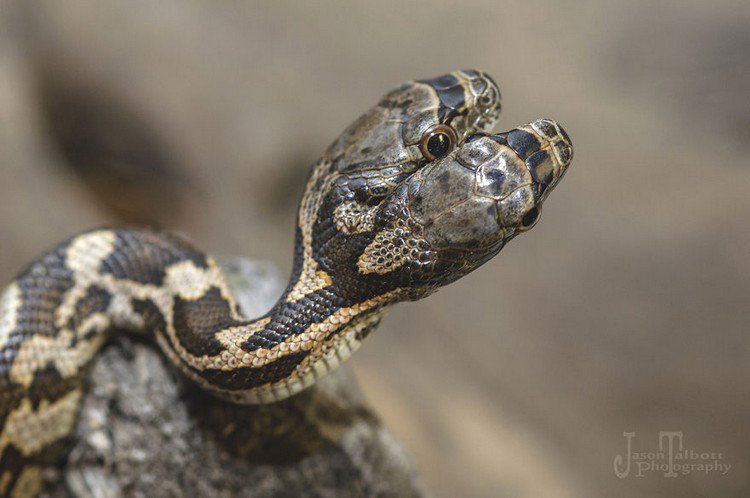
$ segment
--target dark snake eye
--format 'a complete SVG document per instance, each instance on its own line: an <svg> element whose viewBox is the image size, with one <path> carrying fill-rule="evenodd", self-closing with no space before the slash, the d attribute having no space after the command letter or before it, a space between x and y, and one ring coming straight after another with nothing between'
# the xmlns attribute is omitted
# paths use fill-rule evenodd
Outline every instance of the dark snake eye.
<svg viewBox="0 0 750 498"><path fill-rule="evenodd" d="M425 159L431 161L443 157L452 151L457 142L456 132L449 126L440 124L433 127L426 132L422 137L420 143L420 149Z"/></svg>

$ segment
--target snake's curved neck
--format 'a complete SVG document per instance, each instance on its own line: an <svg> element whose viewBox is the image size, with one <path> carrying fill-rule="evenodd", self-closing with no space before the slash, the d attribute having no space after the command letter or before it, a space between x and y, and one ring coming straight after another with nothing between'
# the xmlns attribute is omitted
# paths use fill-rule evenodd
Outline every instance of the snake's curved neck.
<svg viewBox="0 0 750 498"><path fill-rule="evenodd" d="M388 293L358 301L340 296L327 279L322 286L318 280L308 278L306 270L295 272L287 289L271 310L256 320L247 320L243 315L219 265L181 239L148 230L118 229L91 232L74 238L65 250L65 266L72 267L74 286L101 294L106 309L93 314L101 316L101 320L84 319L98 326L101 332L113 326L151 332L167 356L202 387L232 401L243 403L263 403L282 399L303 389L336 366L358 348L363 338L378 322L386 306L397 299L396 293ZM80 309L63 307L60 313L83 316ZM74 287L67 294L78 295Z"/></svg>

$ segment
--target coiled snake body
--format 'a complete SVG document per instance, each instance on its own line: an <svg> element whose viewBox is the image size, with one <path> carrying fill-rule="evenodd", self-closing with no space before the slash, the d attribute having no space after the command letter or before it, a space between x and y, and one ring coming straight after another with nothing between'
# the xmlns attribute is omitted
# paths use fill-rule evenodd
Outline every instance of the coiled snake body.
<svg viewBox="0 0 750 498"><path fill-rule="evenodd" d="M542 119L501 134L488 134L500 112L500 94L493 80L479 71L458 71L434 79L409 82L392 91L345 130L314 166L299 208L293 271L287 288L273 308L257 320L244 318L216 262L181 239L163 232L144 229L100 229L75 236L34 261L0 295L0 496L35 496L44 467L56 463L75 424L87 365L113 330L131 330L151 335L170 361L203 388L238 403L265 403L283 399L309 386L349 356L376 325L387 308L398 301L420 299L490 260L512 237L532 227L538 218L542 202L565 172L573 156L569 138L554 121Z"/></svg>

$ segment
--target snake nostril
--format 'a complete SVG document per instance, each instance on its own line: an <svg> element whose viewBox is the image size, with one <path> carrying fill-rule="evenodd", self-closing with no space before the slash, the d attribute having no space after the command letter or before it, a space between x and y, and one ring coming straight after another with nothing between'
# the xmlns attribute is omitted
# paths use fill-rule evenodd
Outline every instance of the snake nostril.
<svg viewBox="0 0 750 498"><path fill-rule="evenodd" d="M519 230L524 231L531 229L536 224L539 219L541 211L537 206L533 206L524 216L521 221L519 228Z"/></svg>

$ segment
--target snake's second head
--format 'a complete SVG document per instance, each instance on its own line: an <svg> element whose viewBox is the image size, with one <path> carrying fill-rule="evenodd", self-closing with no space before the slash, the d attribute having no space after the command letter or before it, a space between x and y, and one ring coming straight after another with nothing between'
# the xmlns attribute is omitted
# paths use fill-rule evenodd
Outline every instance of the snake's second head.
<svg viewBox="0 0 750 498"><path fill-rule="evenodd" d="M430 79L410 81L387 93L378 103L352 123L327 150L326 157L332 163L335 170L348 177L363 173L365 180L356 190L359 197L366 200L372 197L378 198L390 193L389 185L398 183L420 166L446 154L471 134L489 130L496 124L501 108L500 93L494 81L482 71L462 70Z"/></svg>

